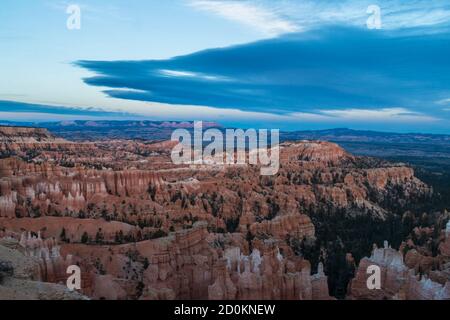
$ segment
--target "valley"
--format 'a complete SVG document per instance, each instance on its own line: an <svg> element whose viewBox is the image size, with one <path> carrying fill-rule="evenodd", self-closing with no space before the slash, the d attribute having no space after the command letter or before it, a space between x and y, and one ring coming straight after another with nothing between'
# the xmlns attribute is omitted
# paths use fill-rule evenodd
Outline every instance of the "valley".
<svg viewBox="0 0 450 320"><path fill-rule="evenodd" d="M236 299L291 300L308 299L450 299L450 239L449 214L444 207L447 196L423 178L419 179L414 168L404 162L353 154L336 143L316 140L284 139L280 146L280 170L275 176L261 176L259 165L212 167L173 164L169 156L175 142L158 139L131 139L123 137L81 140L57 136L44 128L0 127L0 248L16 257L5 259L6 254L0 254L0 262L10 263L12 272L4 272L0 295L9 295L19 279L25 279L33 288L27 295L40 294L37 282L64 286L67 266L77 264L82 270L82 295L95 299ZM378 264L383 270L383 290L373 293L365 287L365 269L368 264ZM25 271L19 261L26 261ZM46 295L54 295L51 288Z"/></svg>

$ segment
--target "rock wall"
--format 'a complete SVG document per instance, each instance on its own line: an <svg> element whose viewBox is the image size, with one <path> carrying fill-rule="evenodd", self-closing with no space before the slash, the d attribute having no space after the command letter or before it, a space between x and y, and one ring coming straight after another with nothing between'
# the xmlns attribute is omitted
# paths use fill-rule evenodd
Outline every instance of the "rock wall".
<svg viewBox="0 0 450 320"><path fill-rule="evenodd" d="M170 159L172 142L150 143L143 141L111 140L88 143L74 143L55 137L41 129L20 128L16 129L0 127L0 232L9 237L17 236L27 257L35 260L40 269L37 274L42 281L61 282L67 276L64 271L69 263L79 264L83 269L83 291L97 299L329 299L327 277L320 266L317 274L311 275L310 263L289 245L316 237L316 228L311 219L317 213L333 214L340 211L386 220L391 214L385 205L388 200L402 207L430 196L432 190L415 177L412 169L375 160L352 156L334 143L311 141L281 144L281 165L279 173L272 177L262 177L258 166L199 167L175 166ZM373 297L377 298L401 296L401 292L419 295L423 292L402 267L398 256L386 248L387 252L375 251L373 258L363 259L360 268L369 263L378 263L384 267L387 289L382 293L367 293L362 286L365 274L358 271L352 290L353 296L359 298ZM447 242L443 242L440 249L443 255L449 252ZM404 291L407 281L411 290Z"/></svg>
<svg viewBox="0 0 450 320"><path fill-rule="evenodd" d="M230 248L224 251L224 259L218 261L215 269L216 279L213 285L208 287L208 298L215 300L233 300L237 299L248 300L319 300L330 299L328 292L327 278L323 272L323 267L319 267L319 273L313 276L310 273L310 266L307 261L300 259L289 260L281 255L277 246L268 247L262 254L258 249L254 249L250 255L246 256L241 253L239 248Z"/></svg>
<svg viewBox="0 0 450 320"><path fill-rule="evenodd" d="M384 248L375 248L370 258L365 258L361 260L355 277L352 281L349 290L351 299L384 300L382 299L432 300L446 300L450 299L450 282L448 281L443 285L433 281L426 275L417 275L413 269L409 269L405 264L401 253L389 247L386 241ZM381 289L376 289L370 290L367 285L367 280L372 273L368 274L368 268L373 265L378 266L381 270Z"/></svg>

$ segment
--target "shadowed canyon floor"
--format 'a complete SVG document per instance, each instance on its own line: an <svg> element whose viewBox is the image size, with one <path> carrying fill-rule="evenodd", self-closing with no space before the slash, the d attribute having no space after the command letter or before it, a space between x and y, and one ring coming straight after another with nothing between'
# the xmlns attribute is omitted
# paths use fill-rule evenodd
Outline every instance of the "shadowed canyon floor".
<svg viewBox="0 0 450 320"><path fill-rule="evenodd" d="M448 211L430 208L436 196L432 188L417 178L412 167L383 160L351 155L335 143L315 141L283 142L280 151L281 170L274 177L261 176L259 166L229 166L225 167L175 166L169 158L174 142L164 141L111 139L85 142L73 142L54 136L45 129L0 127L0 299L17 299L23 296L30 299L275 299L450 299L450 228ZM82 271L82 295L70 292L64 286L67 266L78 264ZM367 265L379 265L382 270L382 290L367 290Z"/></svg>

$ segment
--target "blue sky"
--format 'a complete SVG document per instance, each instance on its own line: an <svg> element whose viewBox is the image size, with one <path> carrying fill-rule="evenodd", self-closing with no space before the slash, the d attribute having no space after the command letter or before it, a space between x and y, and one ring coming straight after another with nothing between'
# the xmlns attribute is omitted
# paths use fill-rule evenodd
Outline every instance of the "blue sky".
<svg viewBox="0 0 450 320"><path fill-rule="evenodd" d="M20 120L33 121L92 118L143 118L159 120L215 120L227 125L251 127L267 127L294 130L342 127L388 131L450 133L450 1L328 1L322 0L300 1L265 1L173 0L96 1L2 0L0 15L0 120ZM66 9L71 3L81 7L81 30L68 30ZM370 5L379 5L382 29L368 29L366 23L371 14L366 11Z"/></svg>

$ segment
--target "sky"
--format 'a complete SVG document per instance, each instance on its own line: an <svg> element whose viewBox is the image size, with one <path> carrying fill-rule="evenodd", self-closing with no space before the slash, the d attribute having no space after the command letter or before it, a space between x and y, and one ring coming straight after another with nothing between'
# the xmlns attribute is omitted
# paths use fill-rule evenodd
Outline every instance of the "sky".
<svg viewBox="0 0 450 320"><path fill-rule="evenodd" d="M233 127L278 128L284 130L300 130L345 127L356 129L402 132L450 133L450 0L367 1L363 0L277 0L177 0L169 1L147 0L119 1L2 0L0 7L0 120L33 121L52 121L74 119L119 119L190 120L216 121ZM74 17L72 12L66 11L75 6L80 9L79 28L68 28Z"/></svg>

